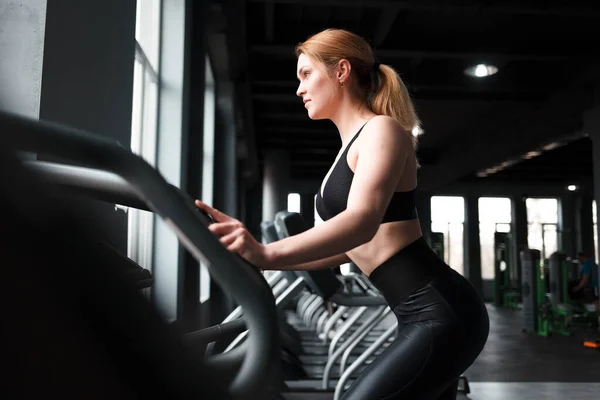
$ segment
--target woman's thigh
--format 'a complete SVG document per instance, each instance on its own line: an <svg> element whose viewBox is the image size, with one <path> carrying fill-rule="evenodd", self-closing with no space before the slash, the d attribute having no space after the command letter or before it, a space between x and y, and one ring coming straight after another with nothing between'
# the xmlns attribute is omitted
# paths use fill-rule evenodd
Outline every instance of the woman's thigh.
<svg viewBox="0 0 600 400"><path fill-rule="evenodd" d="M362 373L343 396L343 400L408 399L435 400L439 398L453 399L446 394L456 393L455 387L459 376L463 372L454 358L458 352L452 348L453 340L447 340L456 334L457 328L449 325L443 326L428 322L416 322L406 326L399 331L395 340ZM444 340L440 337L445 335L449 336Z"/></svg>

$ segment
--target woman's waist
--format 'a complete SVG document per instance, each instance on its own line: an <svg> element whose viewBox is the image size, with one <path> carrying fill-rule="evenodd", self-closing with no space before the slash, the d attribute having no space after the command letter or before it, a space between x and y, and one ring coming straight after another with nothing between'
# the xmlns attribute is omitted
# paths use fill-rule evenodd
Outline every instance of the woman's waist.
<svg viewBox="0 0 600 400"><path fill-rule="evenodd" d="M368 242L351 250L347 253L350 259L358 266L365 275L370 276L373 271L387 261L404 248L417 240L422 236L418 222L418 220L413 220L409 221L401 221L382 224L374 237Z"/></svg>
<svg viewBox="0 0 600 400"><path fill-rule="evenodd" d="M450 269L433 251L425 241L422 236L398 251L370 272L369 278L375 287L377 287L388 303L392 307L404 301L413 293L438 277L448 273Z"/></svg>

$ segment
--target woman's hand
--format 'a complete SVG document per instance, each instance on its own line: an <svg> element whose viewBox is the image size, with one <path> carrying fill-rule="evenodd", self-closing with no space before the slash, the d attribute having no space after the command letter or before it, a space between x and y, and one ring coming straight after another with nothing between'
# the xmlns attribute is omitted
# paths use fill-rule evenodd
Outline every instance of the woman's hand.
<svg viewBox="0 0 600 400"><path fill-rule="evenodd" d="M202 210L209 214L215 222L209 225L208 229L220 238L220 242L231 252L236 253L249 262L259 268L264 269L269 266L269 257L265 246L255 240L253 236L248 231L243 223L217 210L196 199L195 205Z"/></svg>

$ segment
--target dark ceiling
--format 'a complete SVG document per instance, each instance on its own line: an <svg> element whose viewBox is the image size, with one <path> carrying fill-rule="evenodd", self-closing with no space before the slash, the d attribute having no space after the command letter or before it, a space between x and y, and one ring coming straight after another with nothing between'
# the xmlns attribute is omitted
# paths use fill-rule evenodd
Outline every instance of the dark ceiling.
<svg viewBox="0 0 600 400"><path fill-rule="evenodd" d="M294 46L316 32L329 27L345 28L363 36L371 42L380 61L396 68L408 86L423 124L424 134L420 137L419 156L423 165L423 177L430 186L445 172L445 183L463 177L472 177L483 168L487 168L518 152L532 150L522 146L532 146L581 131L581 113L594 102L589 90L589 69L597 60L600 47L600 3L544 1L463 1L425 0L400 1L354 0L266 0L236 1L214 1L213 7L225 16L227 28L223 30L228 45L231 78L242 85L240 102L249 132L245 137L257 156L259 169L265 150L286 149L290 153L293 179L320 180L326 174L340 147L339 135L330 121L310 121L299 97L295 95L297 84ZM562 147L556 155L542 156L510 167L495 178L504 180L521 179L526 176L549 181L570 180L572 175L591 172L591 152L588 138ZM500 68L497 74L483 79L473 78L463 74L466 67L489 62ZM486 140L494 151L488 158L479 153L488 151ZM479 160L468 165L467 159L479 154ZM503 146L512 140L518 140L520 145ZM524 131L532 140L521 140ZM500 145L508 148L503 153L497 149Z"/></svg>
<svg viewBox="0 0 600 400"><path fill-rule="evenodd" d="M476 173L462 178L461 182L469 182L485 180L489 182L501 182L544 183L552 184L556 183L571 184L581 186L592 185L593 171L592 141L589 137L585 136L574 140L554 149L538 154L532 151L527 159L485 177L478 177Z"/></svg>

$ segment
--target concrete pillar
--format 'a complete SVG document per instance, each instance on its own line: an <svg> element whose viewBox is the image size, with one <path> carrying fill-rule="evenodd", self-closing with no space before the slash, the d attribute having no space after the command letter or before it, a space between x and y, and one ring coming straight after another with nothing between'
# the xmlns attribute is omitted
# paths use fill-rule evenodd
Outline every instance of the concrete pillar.
<svg viewBox="0 0 600 400"><path fill-rule="evenodd" d="M593 191L596 202L596 215L600 215L597 210L600 206L600 105L598 105L584 114L583 130L592 138L593 152L593 178L594 186ZM592 246L589 254L594 254ZM598 235L598 239L600 242L600 235ZM592 216L590 214L590 222Z"/></svg>
<svg viewBox="0 0 600 400"><path fill-rule="evenodd" d="M214 203L215 207L220 210L233 217L238 218L237 193L237 155L236 151L237 145L236 133L235 102L235 88L233 82L219 82L217 89L217 98L215 146Z"/></svg>
<svg viewBox="0 0 600 400"><path fill-rule="evenodd" d="M290 156L288 152L279 150L275 151L274 150L265 152L264 161L263 190L263 205L262 220L273 220L276 213L287 209L287 199L290 182Z"/></svg>
<svg viewBox="0 0 600 400"><path fill-rule="evenodd" d="M520 252L528 248L528 229L527 216L526 199L521 196L514 196L512 199L512 224L511 228L512 234L512 238L513 256L511 262L515 265L517 265L517 277L519 281L521 280L522 264L521 266Z"/></svg>
<svg viewBox="0 0 600 400"><path fill-rule="evenodd" d="M464 239L465 247L465 267L464 274L470 281L481 296L484 297L481 267L481 253L480 246L479 223L478 200L478 196L472 195L468 195L464 197L465 211Z"/></svg>
<svg viewBox="0 0 600 400"><path fill-rule="evenodd" d="M135 40L136 0L110 0L82 2L78 0L48 0L47 8L40 115L40 119L55 121L86 130L117 140L126 147L130 145L132 111L133 63Z"/></svg>
<svg viewBox="0 0 600 400"><path fill-rule="evenodd" d="M582 251L588 254L593 254L594 249L593 228L593 218L592 209L593 199L594 199L592 190L582 190L578 199L576 207L576 220L577 242L577 251Z"/></svg>
<svg viewBox="0 0 600 400"><path fill-rule="evenodd" d="M39 112L44 45L46 10L46 0L23 0L19 1L0 1L0 109L27 117L38 119Z"/></svg>
<svg viewBox="0 0 600 400"><path fill-rule="evenodd" d="M238 198L237 165L237 143L235 110L236 102L234 83L229 81L218 81L216 88L216 107L214 153L214 207L235 218L239 218L237 202ZM213 284L211 288L212 307L211 312L213 317L224 318L237 306L232 298L217 285Z"/></svg>
<svg viewBox="0 0 600 400"><path fill-rule="evenodd" d="M575 252L576 229L575 224L575 194L572 192L567 192L561 197L559 207L559 229L560 233L559 238L559 251L563 252L568 256L573 256Z"/></svg>
<svg viewBox="0 0 600 400"><path fill-rule="evenodd" d="M130 146L132 118L132 99L135 41L136 0L97 0L91 1L69 0L47 0L39 118L86 130L96 134L116 140L126 147ZM95 220L90 223L97 228L98 234L126 255L127 249L127 215L122 211L115 211L114 205L98 202L91 205L86 217ZM41 154L37 158L49 160Z"/></svg>

